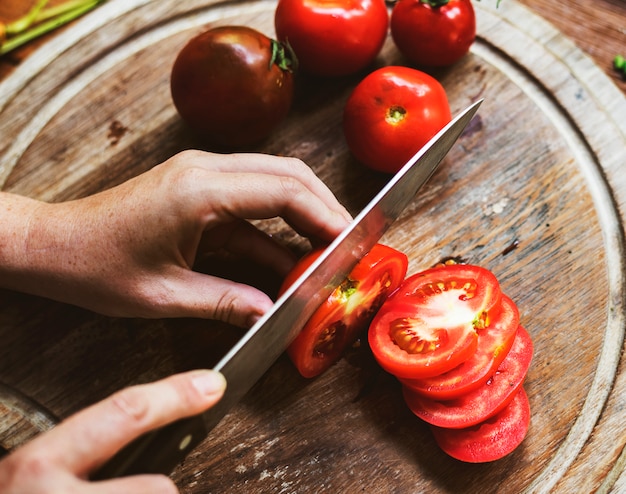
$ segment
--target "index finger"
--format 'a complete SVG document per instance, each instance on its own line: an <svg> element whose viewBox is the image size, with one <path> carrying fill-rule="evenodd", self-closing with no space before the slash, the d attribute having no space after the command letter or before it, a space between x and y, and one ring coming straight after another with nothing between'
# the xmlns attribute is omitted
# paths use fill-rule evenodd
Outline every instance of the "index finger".
<svg viewBox="0 0 626 494"><path fill-rule="evenodd" d="M273 175L279 177L290 177L296 180L306 187L326 205L329 209L342 215L348 222L352 219L349 213L323 181L318 177L308 165L298 158L280 156L258 153L246 153L218 154L201 151L190 150L179 154L176 158L184 161L188 159L210 171L225 173L252 173Z"/></svg>
<svg viewBox="0 0 626 494"><path fill-rule="evenodd" d="M283 176L259 173L219 173L212 177L206 177L203 181L206 185L204 190L198 190L198 202L205 209L204 216L208 224L211 220L219 222L230 221L235 218L240 219L262 219L281 217L300 234L317 237L329 241L333 239L348 226L349 221L344 214L328 207L322 198L313 192L299 180L291 176Z"/></svg>

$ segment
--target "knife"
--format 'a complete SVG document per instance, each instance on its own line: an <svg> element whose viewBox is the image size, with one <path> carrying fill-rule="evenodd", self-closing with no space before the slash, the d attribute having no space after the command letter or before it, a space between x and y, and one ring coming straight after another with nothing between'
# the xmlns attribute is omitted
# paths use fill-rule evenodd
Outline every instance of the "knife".
<svg viewBox="0 0 626 494"><path fill-rule="evenodd" d="M426 144L404 165L340 235L336 238L254 326L250 328L214 368L226 377L227 388L223 397L214 407L200 415L180 420L142 436L123 449L91 477L95 480L144 473L158 473L169 474L209 433L281 355L315 311L345 279L357 263L379 240L416 194L423 184L427 182L474 115L483 101L479 100L464 110Z"/></svg>

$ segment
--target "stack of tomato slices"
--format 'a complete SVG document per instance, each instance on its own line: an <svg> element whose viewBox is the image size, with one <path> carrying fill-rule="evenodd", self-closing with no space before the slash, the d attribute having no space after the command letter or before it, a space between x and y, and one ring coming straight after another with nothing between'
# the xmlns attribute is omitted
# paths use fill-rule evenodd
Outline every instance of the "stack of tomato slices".
<svg viewBox="0 0 626 494"><path fill-rule="evenodd" d="M518 308L512 300L502 293L498 280L490 271L481 267L463 264L446 264L409 276L381 307L370 325L368 340L374 356L383 369L397 377L402 382L405 401L414 414L430 424L436 441L447 454L462 461L477 463L497 460L513 451L523 440L529 427L530 413L528 398L522 386L528 371L532 356L532 341L527 331L521 326Z"/></svg>

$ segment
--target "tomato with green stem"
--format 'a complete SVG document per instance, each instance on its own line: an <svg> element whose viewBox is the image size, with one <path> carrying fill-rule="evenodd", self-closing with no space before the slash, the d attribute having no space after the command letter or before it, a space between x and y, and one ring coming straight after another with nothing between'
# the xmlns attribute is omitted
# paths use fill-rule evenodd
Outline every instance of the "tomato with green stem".
<svg viewBox="0 0 626 494"><path fill-rule="evenodd" d="M297 62L288 47L254 29L244 26L223 26L210 29L192 38L179 52L172 68L170 84L173 102L182 119L213 148L228 151L245 150L266 138L288 114L292 104L294 89L294 73L297 69Z"/></svg>
<svg viewBox="0 0 626 494"><path fill-rule="evenodd" d="M406 275L408 260L405 254L383 244L376 244L357 264L346 279L315 312L288 348L287 353L302 376L309 378L321 374L340 358L344 352L366 328L371 319L388 295L398 287ZM282 293L297 280L302 273L320 256L324 249L316 249L302 259L285 279L279 292Z"/></svg>
<svg viewBox="0 0 626 494"><path fill-rule="evenodd" d="M370 325L368 340L374 356L383 369L399 378L420 379L440 375L453 369L471 357L476 352L478 341L478 330L485 328L500 313L502 295L499 283L493 273L479 266L454 264L429 269L408 277L394 293L385 302Z"/></svg>
<svg viewBox="0 0 626 494"><path fill-rule="evenodd" d="M474 9L470 0L398 0L392 10L390 26L392 38L401 53L411 62L420 66L445 66L453 64L467 54L476 37L476 22Z"/></svg>
<svg viewBox="0 0 626 494"><path fill-rule="evenodd" d="M445 89L435 78L424 72L407 67L397 66L386 66L371 73L359 82L349 97L344 108L343 121L344 136L350 150L357 160L371 169L387 173L395 173L422 147L451 120L451 113Z"/></svg>
<svg viewBox="0 0 626 494"><path fill-rule="evenodd" d="M389 15L384 0L344 0L340 1L318 0L279 0L275 13L275 31L279 40L290 44L297 56L303 71L316 76L331 77L343 76L357 72L372 63L382 48L388 32Z"/></svg>

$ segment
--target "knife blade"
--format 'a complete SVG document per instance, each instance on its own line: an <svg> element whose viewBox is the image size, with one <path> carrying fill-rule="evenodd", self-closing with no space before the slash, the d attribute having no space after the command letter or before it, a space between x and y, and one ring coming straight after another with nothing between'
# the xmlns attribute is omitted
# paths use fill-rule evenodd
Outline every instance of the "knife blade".
<svg viewBox="0 0 626 494"><path fill-rule="evenodd" d="M218 363L214 368L225 376L228 387L219 403L203 414L180 420L140 437L123 449L99 470L92 478L101 479L143 473L170 473L175 467L193 448L197 446L281 355L321 303L339 286L358 262L379 240L416 194L423 184L427 182L474 115L482 102L480 99L458 115L411 158L390 180L351 223L322 253L282 296L277 300L272 309L259 320Z"/></svg>

